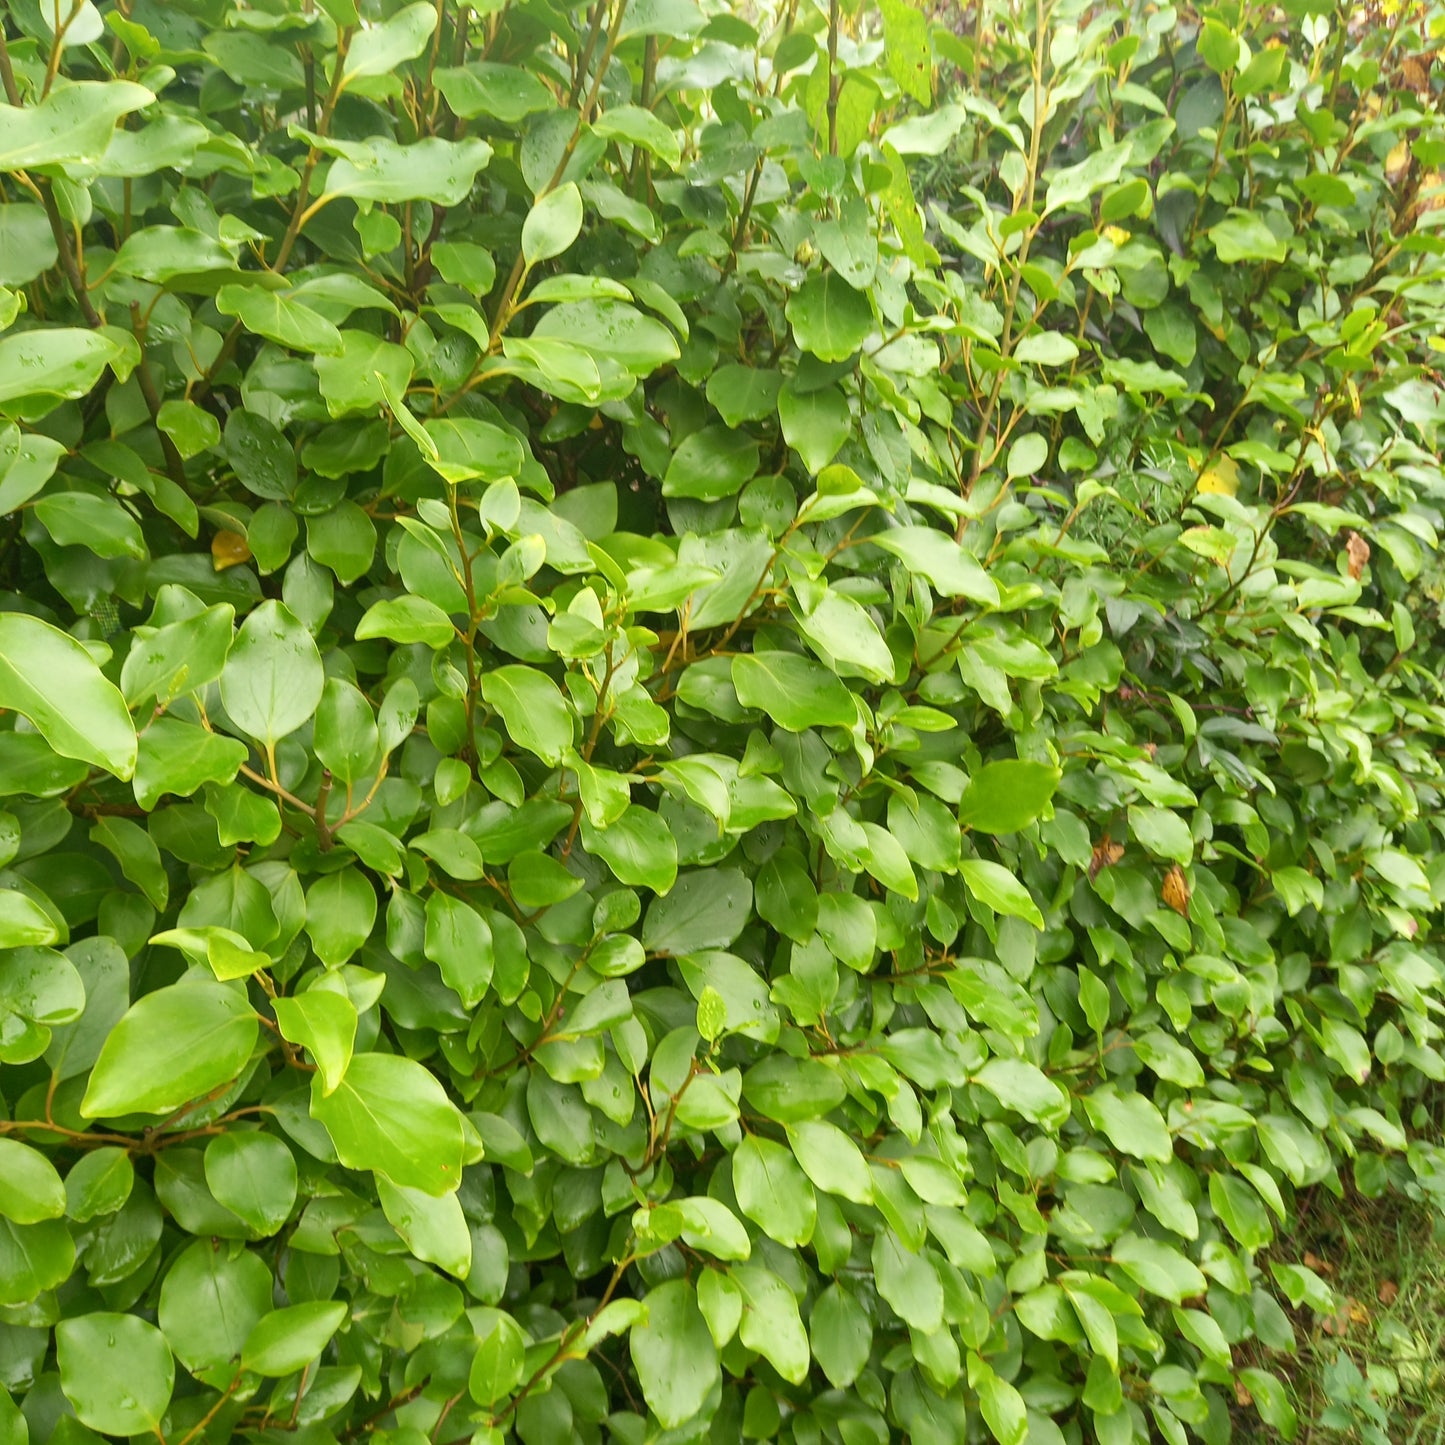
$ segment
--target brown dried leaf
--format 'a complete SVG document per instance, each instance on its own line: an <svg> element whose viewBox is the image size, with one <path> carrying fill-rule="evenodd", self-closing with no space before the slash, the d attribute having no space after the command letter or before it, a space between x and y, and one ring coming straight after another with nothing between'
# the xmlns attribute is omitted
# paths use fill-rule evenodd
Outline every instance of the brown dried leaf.
<svg viewBox="0 0 1445 1445"><path fill-rule="evenodd" d="M1349 574L1353 580L1359 580L1371 555L1371 547L1360 534L1352 530L1346 534L1346 548Z"/></svg>
<svg viewBox="0 0 1445 1445"><path fill-rule="evenodd" d="M1181 916L1187 917L1191 893L1187 879L1181 866L1175 863L1165 875L1161 889L1161 897L1166 905Z"/></svg>
<svg viewBox="0 0 1445 1445"><path fill-rule="evenodd" d="M1125 850L1123 845L1115 842L1106 833L1093 848L1088 870L1090 882L1095 880L1100 872L1118 862Z"/></svg>

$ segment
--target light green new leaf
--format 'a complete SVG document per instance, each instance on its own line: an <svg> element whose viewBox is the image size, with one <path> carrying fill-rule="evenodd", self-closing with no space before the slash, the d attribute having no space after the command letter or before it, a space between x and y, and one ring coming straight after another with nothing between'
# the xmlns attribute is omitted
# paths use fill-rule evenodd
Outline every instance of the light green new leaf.
<svg viewBox="0 0 1445 1445"><path fill-rule="evenodd" d="M1070 1114L1069 1095L1036 1066L1023 1060L998 1057L989 1060L974 1076L973 1081L989 1091L1006 1107L1013 1109L1031 1121L1055 1128Z"/></svg>
<svg viewBox="0 0 1445 1445"><path fill-rule="evenodd" d="M331 1094L341 1081L351 1060L358 1020L357 1008L345 993L318 987L297 995L277 998L272 1003L282 1037L307 1050L318 1068L323 1094Z"/></svg>
<svg viewBox="0 0 1445 1445"><path fill-rule="evenodd" d="M986 764L974 774L959 803L959 822L965 828L988 834L1009 834L1026 826L1042 814L1054 795L1061 777L1060 769L1051 765L1018 759L1003 759Z"/></svg>
<svg viewBox="0 0 1445 1445"><path fill-rule="evenodd" d="M136 768L137 746L135 730L119 690L102 675L88 650L74 638L47 623L21 612L0 613L0 709L14 710L28 719L57 753L91 763L123 779L131 778Z"/></svg>
<svg viewBox="0 0 1445 1445"><path fill-rule="evenodd" d="M787 1127L787 1137L795 1157L815 1187L862 1205L873 1203L873 1177L855 1141L835 1125L819 1120L799 1121Z"/></svg>
<svg viewBox="0 0 1445 1445"><path fill-rule="evenodd" d="M1001 1445L1023 1445L1029 1434L1029 1425L1024 1398L1016 1388L1005 1380L977 1354L970 1353L968 1359L969 1384L977 1391L980 1411L994 1439Z"/></svg>
<svg viewBox="0 0 1445 1445"><path fill-rule="evenodd" d="M636 105L610 107L592 121L593 134L643 147L674 169L681 160L681 148L675 133L652 111Z"/></svg>
<svg viewBox="0 0 1445 1445"><path fill-rule="evenodd" d="M434 1075L419 1063L399 1055L367 1053L354 1056L342 1080L329 1094L324 1092L319 1074L312 1082L311 1113L327 1129L342 1163L349 1168L371 1170L385 1175L394 1183L440 1196L459 1187L463 1167L480 1156L475 1135Z"/></svg>
<svg viewBox="0 0 1445 1445"><path fill-rule="evenodd" d="M342 79L343 88L362 77L389 75L404 63L422 54L438 22L438 8L425 0L404 7L382 23L365 25L353 35L346 53Z"/></svg>
<svg viewBox="0 0 1445 1445"><path fill-rule="evenodd" d="M978 859L962 859L958 867L969 893L1000 914L1023 918L1040 931L1044 928L1043 916L1025 886L1006 869L994 862Z"/></svg>
<svg viewBox="0 0 1445 1445"><path fill-rule="evenodd" d="M581 194L575 182L568 182L545 195L535 203L523 223L522 247L527 266L534 266L561 254L571 246L580 233L583 220L583 206Z"/></svg>
<svg viewBox="0 0 1445 1445"><path fill-rule="evenodd" d="M253 1325L242 1351L241 1362L244 1368L264 1376L281 1377L294 1373L317 1359L346 1318L348 1305L343 1301L311 1301L271 1311Z"/></svg>
<svg viewBox="0 0 1445 1445"><path fill-rule="evenodd" d="M387 1218L417 1259L434 1264L459 1279L466 1279L472 1266L473 1243L461 1203L456 1194L434 1196L420 1190L394 1184L383 1176L377 1178L378 1195Z"/></svg>
<svg viewBox="0 0 1445 1445"><path fill-rule="evenodd" d="M445 647L457 636L456 630L447 614L436 604L422 597L406 595L393 599L382 599L371 606L357 625L355 635L358 641L376 638L387 638L403 644L422 643L434 649Z"/></svg>
<svg viewBox="0 0 1445 1445"><path fill-rule="evenodd" d="M130 82L113 80L109 82L73 82L60 85L36 105L21 107L0 104L0 171L9 172L51 165L82 165L100 161L111 141L116 119L153 103L156 96L144 87Z"/></svg>
<svg viewBox="0 0 1445 1445"><path fill-rule="evenodd" d="M464 66L438 68L434 74L435 82L453 113L464 120L484 115L508 125L514 125L535 112L553 109L558 103L550 90L535 75L521 67L490 62L473 62Z"/></svg>
<svg viewBox="0 0 1445 1445"><path fill-rule="evenodd" d="M516 664L508 664L485 674L481 681L481 694L486 703L500 714L509 734L518 745L539 757L550 766L558 766L574 739L573 717L566 700L551 678L536 669Z"/></svg>
<svg viewBox="0 0 1445 1445"><path fill-rule="evenodd" d="M66 1212L66 1190L54 1166L46 1156L28 1145L14 1139L0 1138L0 1214L18 1224L30 1224L63 1216Z"/></svg>
<svg viewBox="0 0 1445 1445"><path fill-rule="evenodd" d="M799 1248L811 1239L818 1217L817 1203L812 1184L790 1150L770 1139L748 1134L736 1148L732 1157L732 1180L739 1208L771 1238L787 1248Z"/></svg>
<svg viewBox="0 0 1445 1445"><path fill-rule="evenodd" d="M260 1024L241 987L191 975L178 983L144 995L122 1017L106 1039L92 1072L79 1112L86 1118L111 1117L134 1113L167 1114L233 1080L251 1057Z"/></svg>

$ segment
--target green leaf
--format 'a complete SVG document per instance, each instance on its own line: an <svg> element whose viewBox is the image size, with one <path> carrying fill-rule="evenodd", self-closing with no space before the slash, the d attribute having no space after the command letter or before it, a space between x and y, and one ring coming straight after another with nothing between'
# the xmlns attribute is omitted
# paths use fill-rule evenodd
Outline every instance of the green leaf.
<svg viewBox="0 0 1445 1445"><path fill-rule="evenodd" d="M406 595L395 599L382 599L371 606L357 625L355 634L358 641L386 637L401 644L421 643L433 649L445 648L456 636L456 630L447 614L436 604L420 597Z"/></svg>
<svg viewBox="0 0 1445 1445"><path fill-rule="evenodd" d="M1142 1289L1179 1305L1183 1300L1204 1293L1207 1281L1197 1267L1176 1248L1135 1234L1127 1234L1115 1241L1112 1250L1113 1261Z"/></svg>
<svg viewBox="0 0 1445 1445"><path fill-rule="evenodd" d="M318 987L292 997L278 997L272 1002L278 1026L285 1038L307 1050L317 1067L323 1092L331 1094L341 1081L351 1060L358 1019L356 1007L347 995Z"/></svg>
<svg viewBox="0 0 1445 1445"><path fill-rule="evenodd" d="M835 1389L845 1389L855 1381L868 1361L873 1341L873 1328L867 1313L851 1291L835 1281L817 1297L810 1312L808 1331L813 1356Z"/></svg>
<svg viewBox="0 0 1445 1445"><path fill-rule="evenodd" d="M246 745L236 739L221 736L195 725L161 717L152 722L140 736L134 779L136 801L144 808L152 808L167 792L183 797L191 795L205 783L230 783L249 754Z"/></svg>
<svg viewBox="0 0 1445 1445"><path fill-rule="evenodd" d="M902 89L925 107L932 102L932 59L929 41L929 24L922 13L902 0L881 0L880 7L884 23L885 51L889 73Z"/></svg>
<svg viewBox="0 0 1445 1445"><path fill-rule="evenodd" d="M340 354L343 349L341 333L335 326L310 308L277 292L255 287L225 286L216 293L215 306L221 314L236 317L251 332L294 350L332 355Z"/></svg>
<svg viewBox="0 0 1445 1445"><path fill-rule="evenodd" d="M674 455L664 478L663 495L715 501L734 495L756 472L759 461L758 443L747 434L718 426L710 426L688 435Z"/></svg>
<svg viewBox="0 0 1445 1445"><path fill-rule="evenodd" d="M677 1428L696 1417L719 1379L718 1354L698 1304L692 1283L678 1278L655 1287L643 1298L647 1316L630 1331L630 1352L646 1404L665 1429Z"/></svg>
<svg viewBox="0 0 1445 1445"><path fill-rule="evenodd" d="M989 1060L974 1076L974 1082L984 1087L1003 1104L1034 1122L1055 1127L1068 1117L1070 1106L1069 1096L1036 1066L1023 1060L998 1057Z"/></svg>
<svg viewBox="0 0 1445 1445"><path fill-rule="evenodd" d="M283 1377L302 1369L317 1359L346 1318L347 1307L344 1301L314 1301L273 1310L257 1321L248 1334L241 1355L242 1367L263 1376Z"/></svg>
<svg viewBox="0 0 1445 1445"><path fill-rule="evenodd" d="M959 803L959 822L964 828L995 835L1017 832L1038 818L1048 806L1059 784L1061 773L1057 767L1025 760L1005 759L986 764L974 773Z"/></svg>
<svg viewBox="0 0 1445 1445"><path fill-rule="evenodd" d="M521 1381L527 1338L514 1319L498 1310L485 1309L478 1312L483 1319L475 1326L479 1342L469 1370L468 1389L472 1399L482 1406L493 1406L507 1397Z"/></svg>
<svg viewBox="0 0 1445 1445"><path fill-rule="evenodd" d="M289 501L297 486L297 465L295 455L282 434L266 418L248 411L236 410L227 417L223 433L223 451L242 484L256 496L272 500Z"/></svg>
<svg viewBox="0 0 1445 1445"><path fill-rule="evenodd" d="M545 195L535 203L523 224L522 235L523 254L529 267L563 254L580 235L583 219L582 195L574 182L568 182Z"/></svg>
<svg viewBox="0 0 1445 1445"><path fill-rule="evenodd" d="M852 726L858 717L852 695L835 674L812 659L780 651L734 655L731 666L732 681L742 706L759 710L778 726L794 733L816 726Z"/></svg>
<svg viewBox="0 0 1445 1445"><path fill-rule="evenodd" d="M353 35L346 53L342 76L343 89L358 78L389 75L400 65L422 54L438 22L438 10L427 0L418 0L396 12L382 23L365 25Z"/></svg>
<svg viewBox="0 0 1445 1445"><path fill-rule="evenodd" d="M174 1360L161 1330L134 1315L98 1312L62 1319L55 1327L57 1357L61 1388L82 1424L104 1433L127 1435L157 1432L170 1401L174 1384Z"/></svg>
<svg viewBox="0 0 1445 1445"><path fill-rule="evenodd" d="M471 190L476 176L490 161L493 149L484 141L471 137L455 143L432 136L410 145L399 144L378 136L333 161L322 183L323 194L334 197L347 196L359 201L392 204L423 200L450 207L461 205Z"/></svg>
<svg viewBox="0 0 1445 1445"><path fill-rule="evenodd" d="M168 1270L160 1288L158 1322L175 1357L193 1374L215 1368L233 1370L252 1328L272 1310L272 1274L259 1255L245 1250L227 1251L208 1239L199 1239L190 1244Z"/></svg>
<svg viewBox="0 0 1445 1445"><path fill-rule="evenodd" d="M100 557L144 559L147 555L144 539L135 517L113 498L78 492L53 492L39 498L33 505L33 512L58 545L86 547Z"/></svg>
<svg viewBox="0 0 1445 1445"><path fill-rule="evenodd" d="M288 608L270 599L252 611L241 626L220 679L220 695L228 715L239 728L269 748L304 725L313 716L320 702L324 685L324 670L314 639Z"/></svg>
<svg viewBox="0 0 1445 1445"><path fill-rule="evenodd" d="M621 815L603 827L595 827L588 818L582 824L583 844L587 852L604 860L620 883L635 886L645 886L660 894L668 893L677 877L678 867L677 845L674 837L657 813L635 804L630 804Z"/></svg>
<svg viewBox="0 0 1445 1445"><path fill-rule="evenodd" d="M42 1153L17 1140L0 1138L0 1214L18 1224L30 1224L63 1216L66 1212L66 1189L53 1165Z"/></svg>
<svg viewBox="0 0 1445 1445"><path fill-rule="evenodd" d="M655 900L649 907L642 931L643 946L653 953L676 956L729 946L746 925L752 902L752 887L746 875L731 869L693 870L681 876L666 897Z"/></svg>
<svg viewBox="0 0 1445 1445"><path fill-rule="evenodd" d="M417 1259L435 1264L457 1278L467 1279L472 1265L472 1240L460 1201L455 1194L433 1196L418 1190L395 1185L382 1176L377 1179L378 1194L387 1218Z"/></svg>
<svg viewBox="0 0 1445 1445"><path fill-rule="evenodd" d="M22 107L0 106L0 171L9 172L53 165L84 165L98 162L110 144L117 119L153 103L156 96L141 85L115 80L108 82L71 82L57 87L37 105Z"/></svg>
<svg viewBox="0 0 1445 1445"><path fill-rule="evenodd" d="M1011 444L1006 461L1006 473L1012 479L1035 475L1046 465L1049 450L1047 439L1037 433L1031 433L1019 438Z"/></svg>
<svg viewBox="0 0 1445 1445"><path fill-rule="evenodd" d="M836 274L815 272L786 304L786 313L799 347L826 361L845 361L855 353L872 332L874 325L873 313L866 293L858 291Z"/></svg>
<svg viewBox="0 0 1445 1445"><path fill-rule="evenodd" d="M1032 923L1034 927L1042 931L1044 927L1043 917L1028 890L1015 877L999 864L979 859L962 859L958 867L969 893L981 902L1004 916L1018 917Z"/></svg>
<svg viewBox="0 0 1445 1445"><path fill-rule="evenodd" d="M390 1054L367 1053L354 1056L342 1080L329 1094L324 1092L319 1074L312 1082L311 1113L326 1129L342 1162L349 1168L375 1170L393 1183L434 1195L451 1192L460 1185L462 1168L478 1156L472 1133L436 1078L415 1060Z"/></svg>
<svg viewBox="0 0 1445 1445"><path fill-rule="evenodd" d="M342 345L339 351L316 357L315 366L321 392L331 416L338 417L359 413L375 413L386 399L388 392L402 395L412 376L416 361L408 350L367 332L347 328L341 332Z"/></svg>
<svg viewBox="0 0 1445 1445"><path fill-rule="evenodd" d="M996 607L1000 599L997 586L973 557L949 537L931 528L909 525L877 533L868 538L869 542L900 558L910 569L923 575L943 596L964 597L988 607Z"/></svg>
<svg viewBox="0 0 1445 1445"><path fill-rule="evenodd" d="M248 1224L256 1237L274 1235L288 1219L297 1195L297 1167L290 1149L278 1138L267 1133L229 1131L213 1139L206 1147L204 1164L207 1183L215 1199Z"/></svg>
<svg viewBox="0 0 1445 1445"><path fill-rule="evenodd" d="M481 680L481 694L486 703L499 713L513 741L551 766L559 765L565 752L573 742L574 734L572 714L562 693L547 675L531 667L510 664L486 673Z"/></svg>
<svg viewBox="0 0 1445 1445"><path fill-rule="evenodd" d="M873 1182L871 1173L856 1143L838 1127L820 1120L798 1122L787 1129L787 1137L795 1158L815 1187L862 1205L873 1203Z"/></svg>
<svg viewBox="0 0 1445 1445"><path fill-rule="evenodd" d="M100 331L54 327L12 334L0 338L0 405L25 398L63 399L81 397L92 389L107 366L121 367L124 354L114 339Z"/></svg>
<svg viewBox="0 0 1445 1445"><path fill-rule="evenodd" d="M44 1291L54 1288L68 1279L75 1264L77 1246L63 1221L51 1220L27 1226L13 1224L0 1217L0 1305L27 1305Z"/></svg>
<svg viewBox="0 0 1445 1445"><path fill-rule="evenodd" d="M788 1248L796 1248L808 1242L816 1225L818 1212L812 1184L789 1150L771 1140L749 1134L734 1150L732 1158L732 1180L739 1206L769 1237Z"/></svg>
<svg viewBox="0 0 1445 1445"><path fill-rule="evenodd" d="M306 894L306 931L317 957L329 967L335 967L347 961L362 945L370 935L377 913L377 896L372 884L357 868L347 867L323 877L312 883Z"/></svg>
<svg viewBox="0 0 1445 1445"><path fill-rule="evenodd" d="M743 1306L738 1335L745 1346L758 1351L784 1379L795 1385L801 1385L807 1377L810 1360L808 1339L800 1317L797 1298L787 1284L772 1271L752 1265L735 1268L731 1273L742 1295Z"/></svg>
<svg viewBox="0 0 1445 1445"><path fill-rule="evenodd" d="M978 1393L980 1411L994 1439L1001 1445L1022 1445L1029 1436L1029 1422L1023 1397L1015 1387L1006 1381L978 1355L971 1352L968 1358L968 1374L970 1386Z"/></svg>
<svg viewBox="0 0 1445 1445"><path fill-rule="evenodd" d="M1287 253L1287 242L1279 238L1261 215L1241 211L1233 214L1208 229L1207 234L1220 261L1226 265L1264 261L1283 262Z"/></svg>
<svg viewBox="0 0 1445 1445"><path fill-rule="evenodd" d="M466 1008L475 1008L485 995L494 973L494 939L486 919L468 903L438 890L431 893L426 901L424 953L438 966L443 980L458 994Z"/></svg>
<svg viewBox="0 0 1445 1445"><path fill-rule="evenodd" d="M593 134L644 148L672 168L677 168L681 158L681 148L675 134L651 111L637 105L622 105L608 108L592 120Z"/></svg>
<svg viewBox="0 0 1445 1445"><path fill-rule="evenodd" d="M462 67L443 67L436 70L433 79L455 115L466 120L483 115L512 126L534 112L552 110L556 104L553 95L537 77L521 67L490 62L472 62Z"/></svg>
<svg viewBox="0 0 1445 1445"><path fill-rule="evenodd" d="M782 379L779 373L731 363L719 368L709 377L706 388L707 401L717 410L729 427L738 427L742 422L760 420L772 415L776 407Z"/></svg>
<svg viewBox="0 0 1445 1445"><path fill-rule="evenodd" d="M116 1213L125 1203L134 1188L135 1172L129 1156L122 1147L106 1146L90 1150L79 1159L66 1176L64 1184L64 1211L72 1221L83 1223L95 1217Z"/></svg>
<svg viewBox="0 0 1445 1445"><path fill-rule="evenodd" d="M21 203L0 205L0 285L11 287L24 285L52 267L58 258L58 251L43 207L36 204Z"/></svg>
<svg viewBox="0 0 1445 1445"><path fill-rule="evenodd" d="M7 949L49 944L59 940L60 931L51 915L26 894L8 889L0 890L0 946Z"/></svg>
<svg viewBox="0 0 1445 1445"><path fill-rule="evenodd" d="M1084 1097L1084 1108L1091 1122L1122 1152L1136 1158L1166 1162L1173 1157L1173 1147L1164 1119L1152 1102L1138 1093L1121 1093L1111 1085L1103 1085Z"/></svg>
<svg viewBox="0 0 1445 1445"><path fill-rule="evenodd" d="M841 388L833 386L801 393L789 384L783 387L778 399L778 407L784 438L798 453L808 471L815 474L827 466L847 439L852 426L852 418L847 399Z"/></svg>
<svg viewBox="0 0 1445 1445"><path fill-rule="evenodd" d="M212 979L193 976L145 995L132 1005L107 1037L93 1069L80 1111L86 1118L111 1117L132 1113L167 1114L236 1078L249 1059L259 1034L259 1022L242 989Z"/></svg>

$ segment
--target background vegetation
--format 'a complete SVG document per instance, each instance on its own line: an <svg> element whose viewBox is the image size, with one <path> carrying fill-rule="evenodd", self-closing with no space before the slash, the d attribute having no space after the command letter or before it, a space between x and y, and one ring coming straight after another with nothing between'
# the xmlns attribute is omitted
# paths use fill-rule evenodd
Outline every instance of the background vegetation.
<svg viewBox="0 0 1445 1445"><path fill-rule="evenodd" d="M1433 6L987 4L930 17L901 0L740 10L696 1L13 0L2 12L0 140L0 1435L8 1441L593 1442L1129 1442L1282 1438L1439 1439L1441 956L1442 598L1439 355L1445 348Z"/></svg>

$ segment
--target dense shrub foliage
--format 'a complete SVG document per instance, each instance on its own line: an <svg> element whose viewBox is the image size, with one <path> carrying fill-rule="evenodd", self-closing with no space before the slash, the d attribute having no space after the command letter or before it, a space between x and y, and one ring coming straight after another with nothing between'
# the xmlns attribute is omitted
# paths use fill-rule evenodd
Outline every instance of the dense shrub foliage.
<svg viewBox="0 0 1445 1445"><path fill-rule="evenodd" d="M712 0L261 0L16 0L0 9L0 585L0 1436L9 1441L590 1442L1214 1442L1296 1431L1278 1364L1332 1290L1287 1239L1300 1191L1441 1197L1442 666L1438 353L1445 350L1432 9L1333 10L1325 0L1187 10L1050 1L927 17L903 1L731 9Z"/></svg>

